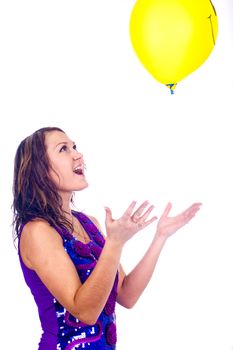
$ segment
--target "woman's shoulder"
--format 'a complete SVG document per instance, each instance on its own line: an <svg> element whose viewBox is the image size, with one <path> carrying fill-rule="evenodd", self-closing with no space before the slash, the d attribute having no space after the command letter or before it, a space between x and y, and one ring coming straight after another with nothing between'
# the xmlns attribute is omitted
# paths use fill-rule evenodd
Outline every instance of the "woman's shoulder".
<svg viewBox="0 0 233 350"><path fill-rule="evenodd" d="M21 237L28 238L32 240L37 240L46 239L46 237L56 239L59 235L54 228L45 220L40 218L36 218L26 223L23 228L21 233ZM57 234L50 235L52 234L50 233L57 233Z"/></svg>
<svg viewBox="0 0 233 350"><path fill-rule="evenodd" d="M45 220L40 218L36 218L36 219L31 220L27 222L24 226L22 231L25 232L34 232L42 229L45 230L50 230L52 228L50 224Z"/></svg>
<svg viewBox="0 0 233 350"><path fill-rule="evenodd" d="M30 221L25 224L21 233L19 248L22 259L25 265L29 268L33 268L32 262L37 259L41 257L45 257L48 250L50 251L54 249L60 249L62 246L62 239L55 229L45 220L41 219L35 219Z"/></svg>

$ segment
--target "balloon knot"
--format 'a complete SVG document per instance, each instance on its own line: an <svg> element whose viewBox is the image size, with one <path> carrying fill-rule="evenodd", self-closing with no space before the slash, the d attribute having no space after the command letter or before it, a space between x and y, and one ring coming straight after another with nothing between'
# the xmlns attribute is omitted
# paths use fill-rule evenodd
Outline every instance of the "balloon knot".
<svg viewBox="0 0 233 350"><path fill-rule="evenodd" d="M170 93L173 94L174 94L174 90L177 84L178 83L173 83L175 84L166 84L166 86L170 88Z"/></svg>

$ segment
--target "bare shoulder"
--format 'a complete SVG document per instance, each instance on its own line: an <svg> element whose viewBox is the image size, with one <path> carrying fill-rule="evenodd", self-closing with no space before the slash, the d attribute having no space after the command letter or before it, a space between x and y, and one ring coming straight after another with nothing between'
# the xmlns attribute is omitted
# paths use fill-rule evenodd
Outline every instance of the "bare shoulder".
<svg viewBox="0 0 233 350"><path fill-rule="evenodd" d="M27 223L24 227L21 234L20 243L20 253L23 260L27 267L31 267L31 263L34 257L39 256L40 253L44 252L52 247L54 248L59 246L62 247L62 239L55 229L47 222L41 219L37 219Z"/></svg>
<svg viewBox="0 0 233 350"><path fill-rule="evenodd" d="M27 223L22 230L21 239L24 240L36 241L41 242L41 240L47 239L56 240L60 238L60 236L54 228L46 221L42 219L37 219Z"/></svg>
<svg viewBox="0 0 233 350"><path fill-rule="evenodd" d="M26 235L29 234L34 234L32 233L37 232L42 229L47 229L51 226L49 224L46 220L40 219L36 219L31 221L30 221L26 224L25 225L23 229L22 234Z"/></svg>

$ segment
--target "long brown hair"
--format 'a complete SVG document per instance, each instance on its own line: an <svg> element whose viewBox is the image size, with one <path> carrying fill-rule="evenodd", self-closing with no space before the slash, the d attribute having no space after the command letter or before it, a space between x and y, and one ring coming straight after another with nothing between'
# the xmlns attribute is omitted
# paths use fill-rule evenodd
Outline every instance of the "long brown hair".
<svg viewBox="0 0 233 350"><path fill-rule="evenodd" d="M61 129L56 127L46 127L38 130L23 140L18 147L15 157L14 166L13 193L13 236L15 241L19 236L21 226L29 221L37 218L41 218L47 221L50 225L64 227L72 231L72 226L66 218L62 209L62 200L49 174L50 166L45 144L45 134L49 132L56 131L65 132Z"/></svg>

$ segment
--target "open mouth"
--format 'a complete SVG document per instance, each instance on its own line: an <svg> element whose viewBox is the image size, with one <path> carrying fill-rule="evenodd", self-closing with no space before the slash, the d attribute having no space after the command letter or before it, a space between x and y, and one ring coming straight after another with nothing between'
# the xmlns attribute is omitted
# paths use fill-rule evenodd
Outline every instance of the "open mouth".
<svg viewBox="0 0 233 350"><path fill-rule="evenodd" d="M78 166L74 168L73 171L75 174L80 175L84 175L83 166Z"/></svg>

